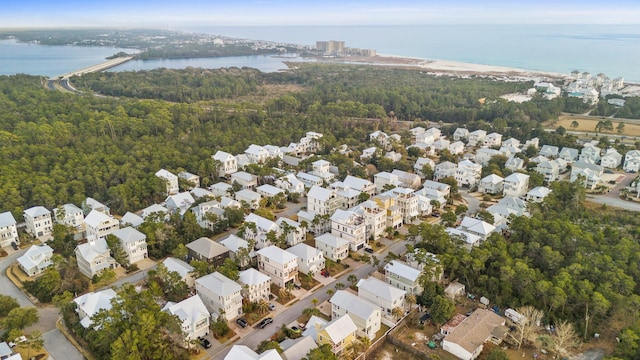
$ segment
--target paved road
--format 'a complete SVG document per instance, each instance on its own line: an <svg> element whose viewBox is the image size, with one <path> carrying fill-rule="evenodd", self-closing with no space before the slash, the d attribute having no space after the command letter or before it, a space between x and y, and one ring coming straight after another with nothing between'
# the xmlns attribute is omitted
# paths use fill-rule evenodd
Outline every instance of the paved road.
<svg viewBox="0 0 640 360"><path fill-rule="evenodd" d="M325 291L330 288L334 289L335 284L339 282L345 284L349 284L347 277L352 274L356 275L358 279L365 278L376 269L370 264L363 264L362 266L350 272L344 274L330 284L315 291L314 293L295 303L274 318L274 323L263 329L255 329L238 341L233 344L238 345L245 345L252 349L256 348L260 342L270 337L279 329L282 324L289 324L295 321L300 316L305 308L313 307L311 300L316 297L319 301L319 304L329 299L329 295ZM393 243L383 251L373 255L382 260L391 250L395 253L402 253L405 249L406 241L398 241ZM210 359L222 360L230 349L229 345Z"/></svg>
<svg viewBox="0 0 640 360"><path fill-rule="evenodd" d="M50 358L60 360L83 360L84 358L80 352L75 348L57 328L43 334L45 348L49 352Z"/></svg>
<svg viewBox="0 0 640 360"><path fill-rule="evenodd" d="M22 249L15 252L7 257L0 259L0 287L2 295L8 295L14 297L19 302L20 306L27 307L33 307L34 305L22 292L22 291L13 284L6 275L6 271L8 267L16 261L18 257L22 256L27 249Z"/></svg>
<svg viewBox="0 0 640 360"><path fill-rule="evenodd" d="M467 204L468 211L466 212L469 214L473 214L477 213L480 209L480 202L478 199L471 195L465 190L464 191L460 191L460 193Z"/></svg>
<svg viewBox="0 0 640 360"><path fill-rule="evenodd" d="M585 200L592 202L620 208L627 210L634 211L640 211L640 203L623 200L619 198L620 191L626 187L636 178L637 174L633 173L629 173L627 174L619 174L625 176L625 178L606 194L600 195L587 195Z"/></svg>

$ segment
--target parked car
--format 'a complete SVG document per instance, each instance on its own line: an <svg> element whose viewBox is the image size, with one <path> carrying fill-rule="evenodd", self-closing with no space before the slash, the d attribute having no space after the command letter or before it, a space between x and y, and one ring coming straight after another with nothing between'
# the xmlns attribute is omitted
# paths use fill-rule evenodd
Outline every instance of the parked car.
<svg viewBox="0 0 640 360"><path fill-rule="evenodd" d="M271 303L269 303L269 309L272 311L274 311L276 308L275 304Z"/></svg>
<svg viewBox="0 0 640 360"><path fill-rule="evenodd" d="M247 321L245 319L241 318L240 318L236 320L236 323L243 328L247 327L248 325Z"/></svg>
<svg viewBox="0 0 640 360"><path fill-rule="evenodd" d="M19 246L14 242L11 242L11 246L12 246L14 250L19 250Z"/></svg>
<svg viewBox="0 0 640 360"><path fill-rule="evenodd" d="M300 333L301 331L301 329L300 328L296 326L292 326L291 328L291 332L292 331L295 333Z"/></svg>
<svg viewBox="0 0 640 360"><path fill-rule="evenodd" d="M262 329L273 322L273 319L271 318L266 318L262 320L258 325L259 328Z"/></svg>
<svg viewBox="0 0 640 360"><path fill-rule="evenodd" d="M371 254L375 252L374 251L372 248L365 248L364 251Z"/></svg>
<svg viewBox="0 0 640 360"><path fill-rule="evenodd" d="M199 337L198 340L201 346L202 346L206 349L210 348L211 346L211 344L209 340L203 337Z"/></svg>
<svg viewBox="0 0 640 360"><path fill-rule="evenodd" d="M324 268L321 272L321 275L325 277L329 277L330 276L329 272L325 269Z"/></svg>
<svg viewBox="0 0 640 360"><path fill-rule="evenodd" d="M430 215L433 217L440 217L440 214L438 212L434 212Z"/></svg>

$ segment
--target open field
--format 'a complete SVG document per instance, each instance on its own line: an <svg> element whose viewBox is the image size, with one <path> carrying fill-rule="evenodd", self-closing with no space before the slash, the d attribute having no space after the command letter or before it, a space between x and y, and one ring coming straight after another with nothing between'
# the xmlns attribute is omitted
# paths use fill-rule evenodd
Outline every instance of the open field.
<svg viewBox="0 0 640 360"><path fill-rule="evenodd" d="M593 132L595 135L595 128L598 122L606 118L575 115L561 115L557 121L544 123L543 126L550 128L555 128L559 126L562 126L569 131L574 131ZM634 137L640 136L640 120L622 120L625 124L624 131L622 135ZM611 132L600 133L603 135L619 135L615 130L621 121L621 119L611 119L615 131ZM574 120L580 125L576 128L572 128L571 125Z"/></svg>

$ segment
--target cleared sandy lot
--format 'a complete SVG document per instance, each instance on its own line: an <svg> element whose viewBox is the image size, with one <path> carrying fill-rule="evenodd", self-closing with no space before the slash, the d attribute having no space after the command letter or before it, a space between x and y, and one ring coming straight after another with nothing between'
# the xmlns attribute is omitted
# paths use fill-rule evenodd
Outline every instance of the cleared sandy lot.
<svg viewBox="0 0 640 360"><path fill-rule="evenodd" d="M595 128L598 122L605 119L594 117L588 117L577 115L573 116L569 115L561 115L556 122L545 123L545 126L549 128L554 128L561 126L570 131L576 131L591 132L595 133ZM636 122L631 122L626 120L623 134L622 135L635 137L640 135L640 120ZM613 125L615 131L611 132L601 133L604 135L610 134L615 135L619 135L616 130L616 128L620 122L620 120L611 118ZM580 125L576 128L570 127L573 121L575 121Z"/></svg>

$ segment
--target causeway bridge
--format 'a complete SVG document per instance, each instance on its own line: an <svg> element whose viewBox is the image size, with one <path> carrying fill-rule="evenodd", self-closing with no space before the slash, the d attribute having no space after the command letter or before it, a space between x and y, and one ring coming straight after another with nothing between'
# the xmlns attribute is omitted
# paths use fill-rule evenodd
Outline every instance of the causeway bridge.
<svg viewBox="0 0 640 360"><path fill-rule="evenodd" d="M96 65L91 66L65 74L59 76L54 78L49 78L44 85L51 90L58 90L75 93L82 93L73 87L70 83L69 79L73 76L78 76L89 73L103 71L134 59L131 55L126 57L118 57Z"/></svg>

